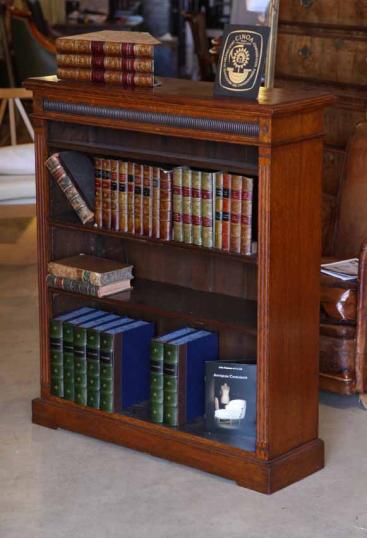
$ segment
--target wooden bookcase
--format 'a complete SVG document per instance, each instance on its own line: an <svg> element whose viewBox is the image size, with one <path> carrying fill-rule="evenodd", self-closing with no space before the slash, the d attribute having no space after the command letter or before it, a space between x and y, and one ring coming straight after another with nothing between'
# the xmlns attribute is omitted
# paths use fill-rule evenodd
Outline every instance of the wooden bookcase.
<svg viewBox="0 0 367 538"><path fill-rule="evenodd" d="M41 397L33 400L33 422L44 426L72 430L233 479L240 485L265 493L271 493L322 468L324 463L324 445L318 438L318 360L319 314L320 206L323 140L323 110L333 99L326 94L280 90L262 91L258 103L212 98L211 84L168 79L157 89L131 91L113 87L57 81L55 76L28 80L26 87L34 92L34 122L36 137L41 373ZM258 367L256 451L252 451L243 446L231 446L199 429L187 427L181 430L154 424L130 413L112 414L77 405L50 395L48 320L54 315L81 305L97 306L116 312L155 321L159 332L189 324L219 332L221 359L256 358ZM49 154L64 149L75 149L94 155L116 156L150 163L185 164L211 170L224 170L253 175L258 183L258 255L249 257L171 242L163 242L81 225L59 190L49 178L44 163ZM136 277L132 294L118 294L101 300L46 288L47 261L80 252L99 255L133 263Z"/></svg>

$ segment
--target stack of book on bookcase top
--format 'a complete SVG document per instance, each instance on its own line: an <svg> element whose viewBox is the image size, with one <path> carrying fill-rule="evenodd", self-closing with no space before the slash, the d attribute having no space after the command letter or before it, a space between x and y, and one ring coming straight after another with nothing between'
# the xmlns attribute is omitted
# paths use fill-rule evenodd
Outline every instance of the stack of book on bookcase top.
<svg viewBox="0 0 367 538"><path fill-rule="evenodd" d="M103 297L131 289L132 271L134 266L127 264L123 264L111 260L83 254L49 262L48 269L47 283L49 287L59 288L68 291L96 297Z"/></svg>
<svg viewBox="0 0 367 538"><path fill-rule="evenodd" d="M117 84L127 87L152 87L154 83L154 47L161 43L147 33L106 30L97 32L73 36L61 37L56 40L57 59L57 76L61 79L67 79L79 81L87 81L111 84Z"/></svg>

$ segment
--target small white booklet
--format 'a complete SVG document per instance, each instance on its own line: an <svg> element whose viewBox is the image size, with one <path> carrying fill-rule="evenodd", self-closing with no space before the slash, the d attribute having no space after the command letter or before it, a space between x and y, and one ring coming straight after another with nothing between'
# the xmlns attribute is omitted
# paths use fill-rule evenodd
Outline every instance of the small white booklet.
<svg viewBox="0 0 367 538"><path fill-rule="evenodd" d="M358 276L359 262L359 258L351 258L353 259L342 260L337 262L327 263L321 265L321 272L335 277L345 281L350 280L356 279Z"/></svg>

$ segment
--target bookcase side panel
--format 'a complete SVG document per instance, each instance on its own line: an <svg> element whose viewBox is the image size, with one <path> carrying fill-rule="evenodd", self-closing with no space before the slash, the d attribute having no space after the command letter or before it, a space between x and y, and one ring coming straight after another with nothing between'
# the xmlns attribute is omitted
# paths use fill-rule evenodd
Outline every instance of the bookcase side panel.
<svg viewBox="0 0 367 538"><path fill-rule="evenodd" d="M47 266L49 258L49 233L48 226L49 204L48 174L44 164L48 154L46 121L37 119L34 123L35 133L36 175L37 220L37 240L38 274L39 310L40 352L40 369L41 393L42 397L48 397L50 388L49 369L49 302L46 285L47 270Z"/></svg>
<svg viewBox="0 0 367 538"><path fill-rule="evenodd" d="M269 150L262 151L260 157L260 207L259 293L258 350L259 378L258 451L260 456L272 458L313 440L318 437L318 363L319 341L319 269L321 249L320 214L322 158L322 139L319 137L288 145L273 147L268 165L264 167L264 157Z"/></svg>

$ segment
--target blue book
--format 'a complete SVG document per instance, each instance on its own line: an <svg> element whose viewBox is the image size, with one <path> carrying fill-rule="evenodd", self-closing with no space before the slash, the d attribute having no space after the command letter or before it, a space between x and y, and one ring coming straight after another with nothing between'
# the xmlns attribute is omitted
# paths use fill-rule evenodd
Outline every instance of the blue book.
<svg viewBox="0 0 367 538"><path fill-rule="evenodd" d="M217 360L219 355L219 342L217 334L203 330L192 333L164 344L164 423L171 426L182 426L187 423L191 423L198 418L204 416L205 408L205 362Z"/></svg>
<svg viewBox="0 0 367 538"><path fill-rule="evenodd" d="M64 371L63 348L63 323L69 320L94 312L95 309L87 307L83 307L76 310L62 314L50 320L50 356L51 378L51 394L60 397L64 397Z"/></svg>
<svg viewBox="0 0 367 538"><path fill-rule="evenodd" d="M100 338L100 381L101 385L100 398L100 409L109 412L118 412L133 405L149 399L150 389L149 377L150 365L150 343L154 333L154 323L142 321L136 321L113 329L102 331Z"/></svg>
<svg viewBox="0 0 367 538"><path fill-rule="evenodd" d="M131 323L136 321L128 317L115 316L116 319L95 326L87 329L87 346L86 350L87 370L87 405L96 409L100 409L100 336L102 331L105 331Z"/></svg>

